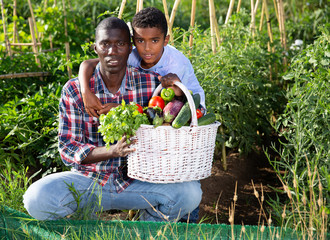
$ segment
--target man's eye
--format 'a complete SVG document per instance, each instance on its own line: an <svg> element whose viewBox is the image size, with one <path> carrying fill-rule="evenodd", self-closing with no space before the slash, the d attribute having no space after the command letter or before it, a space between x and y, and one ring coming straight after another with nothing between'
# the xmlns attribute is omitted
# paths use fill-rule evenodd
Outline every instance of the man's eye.
<svg viewBox="0 0 330 240"><path fill-rule="evenodd" d="M123 42L118 42L117 45L120 46L124 46L126 44Z"/></svg>

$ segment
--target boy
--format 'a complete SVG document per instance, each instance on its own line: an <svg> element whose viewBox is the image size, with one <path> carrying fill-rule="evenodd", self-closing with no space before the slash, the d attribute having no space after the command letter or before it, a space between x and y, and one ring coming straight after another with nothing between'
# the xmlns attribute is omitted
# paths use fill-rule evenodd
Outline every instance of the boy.
<svg viewBox="0 0 330 240"><path fill-rule="evenodd" d="M194 93L199 93L201 97L201 106L205 109L205 94L196 77L192 66L188 58L187 58L179 51L173 47L168 45L169 37L167 34L167 24L165 16L159 9L152 7L142 9L142 10L135 15L132 22L133 32L133 42L135 47L129 57L128 64L134 67L139 67L146 70L155 72L162 76L164 76L170 73L176 74L179 80L190 90ZM83 62L80 67L79 74L79 80L81 84L81 89L83 96L84 105L88 114L97 117L103 113L107 113L108 109L102 105L98 98L89 90L89 80L99 60L97 59L91 59Z"/></svg>

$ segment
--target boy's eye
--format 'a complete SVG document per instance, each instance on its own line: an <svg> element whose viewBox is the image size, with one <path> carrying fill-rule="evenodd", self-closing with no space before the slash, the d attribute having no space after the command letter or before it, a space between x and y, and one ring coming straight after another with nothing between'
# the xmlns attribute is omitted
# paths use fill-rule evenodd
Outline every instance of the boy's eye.
<svg viewBox="0 0 330 240"><path fill-rule="evenodd" d="M158 41L160 40L154 40L151 42L156 43L160 42Z"/></svg>
<svg viewBox="0 0 330 240"><path fill-rule="evenodd" d="M137 41L138 43L142 43L144 41L142 39L138 39Z"/></svg>

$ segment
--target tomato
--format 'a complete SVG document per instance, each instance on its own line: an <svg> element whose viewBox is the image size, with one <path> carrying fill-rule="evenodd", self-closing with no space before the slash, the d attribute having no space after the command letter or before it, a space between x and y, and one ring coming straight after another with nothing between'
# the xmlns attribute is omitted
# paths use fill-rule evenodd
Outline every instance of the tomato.
<svg viewBox="0 0 330 240"><path fill-rule="evenodd" d="M198 119L203 116L203 114L200 109L196 109L197 119Z"/></svg>
<svg viewBox="0 0 330 240"><path fill-rule="evenodd" d="M156 106L160 107L162 110L165 106L165 103L163 99L159 96L155 96L153 97L149 100L148 107L151 107L152 108Z"/></svg>
<svg viewBox="0 0 330 240"><path fill-rule="evenodd" d="M138 108L137 110L142 114L143 113L143 109L141 105L137 104L135 105L139 107Z"/></svg>

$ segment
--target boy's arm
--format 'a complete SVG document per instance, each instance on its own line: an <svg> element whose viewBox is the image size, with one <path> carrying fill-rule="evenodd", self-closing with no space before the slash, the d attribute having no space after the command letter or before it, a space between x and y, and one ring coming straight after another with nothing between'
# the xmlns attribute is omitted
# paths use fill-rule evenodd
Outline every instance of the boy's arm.
<svg viewBox="0 0 330 240"><path fill-rule="evenodd" d="M78 77L81 87L81 91L83 99L84 104L86 111L90 116L99 117L98 111L104 108L104 107L100 101L96 96L94 93L92 93L89 87L89 83L90 79L92 76L96 66L98 64L99 60L100 59L90 59L82 62L80 65Z"/></svg>

